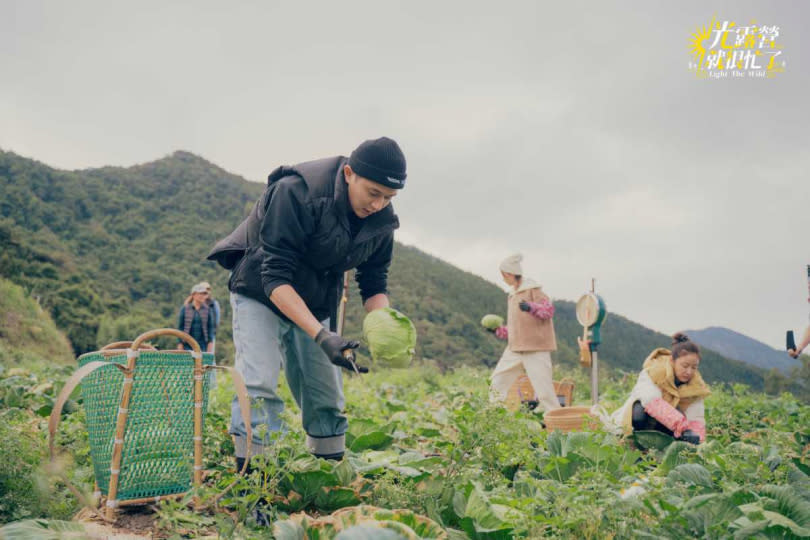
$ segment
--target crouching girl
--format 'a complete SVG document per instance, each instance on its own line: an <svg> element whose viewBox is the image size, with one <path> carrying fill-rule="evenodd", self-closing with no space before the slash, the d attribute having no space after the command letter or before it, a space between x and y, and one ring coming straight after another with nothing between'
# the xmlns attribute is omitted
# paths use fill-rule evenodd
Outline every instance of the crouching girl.
<svg viewBox="0 0 810 540"><path fill-rule="evenodd" d="M638 430L657 430L694 444L704 441L706 432L704 398L710 394L709 388L703 380L698 370L701 358L698 346L682 333L677 333L673 336L672 351L662 348L655 349L644 362L643 368L629 397L622 407L610 417L614 424L621 425L626 433Z"/></svg>

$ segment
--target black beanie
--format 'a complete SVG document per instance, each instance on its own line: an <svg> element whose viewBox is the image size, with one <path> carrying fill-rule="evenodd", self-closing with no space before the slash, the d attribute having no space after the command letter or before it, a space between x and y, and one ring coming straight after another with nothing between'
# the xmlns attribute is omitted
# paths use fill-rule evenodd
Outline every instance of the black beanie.
<svg viewBox="0 0 810 540"><path fill-rule="evenodd" d="M406 176L406 162L405 157L397 143L393 139L382 137L377 139L364 141L351 153L348 163L352 170L358 175L390 188L395 189L404 188Z"/></svg>

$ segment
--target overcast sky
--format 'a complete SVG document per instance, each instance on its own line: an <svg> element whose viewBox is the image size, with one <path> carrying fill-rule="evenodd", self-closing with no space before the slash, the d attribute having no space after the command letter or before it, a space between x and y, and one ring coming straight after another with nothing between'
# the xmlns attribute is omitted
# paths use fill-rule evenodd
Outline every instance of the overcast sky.
<svg viewBox="0 0 810 540"><path fill-rule="evenodd" d="M805 267L810 261L810 5L805 2L536 2L385 2L52 2L0 0L0 147L66 169L143 163L184 148L250 180L262 181L275 166L349 152L364 139L386 135L398 140L408 159L408 185L394 200L402 225L397 238L498 283L498 261L515 250L525 253L524 272L542 283L551 297L576 300L595 277L610 310L665 333L720 324L782 349L785 329L806 327L809 312ZM691 34L714 17L743 24L778 25L786 71L771 79L698 79L688 67Z"/></svg>

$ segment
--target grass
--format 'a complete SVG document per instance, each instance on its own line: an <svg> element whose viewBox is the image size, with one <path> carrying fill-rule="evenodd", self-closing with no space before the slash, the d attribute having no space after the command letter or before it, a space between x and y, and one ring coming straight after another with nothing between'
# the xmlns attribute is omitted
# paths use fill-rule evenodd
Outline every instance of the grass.
<svg viewBox="0 0 810 540"><path fill-rule="evenodd" d="M56 327L49 314L41 308L37 301L26 293L23 288L7 280L0 278L0 362L7 367L22 366L29 367L33 364L70 364L74 361L72 349L66 337Z"/></svg>

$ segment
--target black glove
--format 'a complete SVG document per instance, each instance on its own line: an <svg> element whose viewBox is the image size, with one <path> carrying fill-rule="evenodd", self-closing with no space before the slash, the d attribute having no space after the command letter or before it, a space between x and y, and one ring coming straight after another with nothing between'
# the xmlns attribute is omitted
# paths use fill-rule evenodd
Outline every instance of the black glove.
<svg viewBox="0 0 810 540"><path fill-rule="evenodd" d="M524 300L519 303L519 307L521 311L525 312L529 312L531 309L531 307L527 301Z"/></svg>
<svg viewBox="0 0 810 540"><path fill-rule="evenodd" d="M698 434L691 430L684 430L681 435L680 440L696 445L700 444L700 438Z"/></svg>
<svg viewBox="0 0 810 540"><path fill-rule="evenodd" d="M357 372L362 373L367 373L369 368L358 366L354 362L354 358L353 350L360 346L358 341L346 341L339 335L322 328L315 338L316 342L326 354L330 361L335 365L354 372L356 367Z"/></svg>

